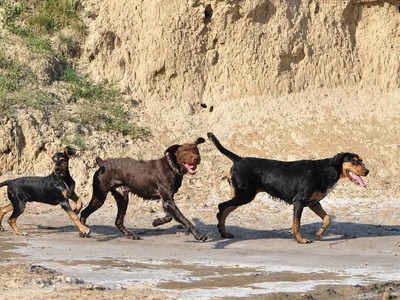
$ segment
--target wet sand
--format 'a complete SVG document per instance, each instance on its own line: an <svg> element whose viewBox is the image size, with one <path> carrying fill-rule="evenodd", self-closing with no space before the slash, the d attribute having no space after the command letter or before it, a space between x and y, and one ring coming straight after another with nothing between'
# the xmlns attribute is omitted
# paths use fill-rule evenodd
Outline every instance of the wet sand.
<svg viewBox="0 0 400 300"><path fill-rule="evenodd" d="M250 299L384 299L395 299L400 296L400 225L382 224L378 218L375 224L362 222L368 217L361 215L358 222L348 222L345 217L336 217L325 238L308 245L299 245L292 238L285 210L270 219L277 228L271 228L260 222L251 222L239 214L228 222L228 227L237 237L230 240L219 238L214 224L194 220L202 231L208 232L209 239L206 243L197 242L174 223L154 229L150 225L155 213L146 213L140 218L126 218L127 228L140 234L142 240L134 241L123 238L113 224L115 206L110 205L91 217L89 224L92 230L92 238L80 239L75 228L61 210L55 208L51 216L24 215L21 219L21 228L30 234L25 237L17 237L9 230L0 233L1 270L3 282L12 281L0 294L1 299L19 296L25 290L27 298L31 290L35 291L35 299L49 295L56 299L61 295L66 298L75 296L78 291L87 299L106 297L114 290L113 299L121 299L146 295L152 299ZM302 231L306 237L311 237L321 223L305 214ZM17 284L20 276L24 277L24 283Z"/></svg>

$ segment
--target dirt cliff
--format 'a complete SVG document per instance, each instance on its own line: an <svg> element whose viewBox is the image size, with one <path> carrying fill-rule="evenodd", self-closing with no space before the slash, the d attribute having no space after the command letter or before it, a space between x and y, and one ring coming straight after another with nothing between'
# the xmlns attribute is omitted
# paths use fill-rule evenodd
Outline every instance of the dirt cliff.
<svg viewBox="0 0 400 300"><path fill-rule="evenodd" d="M387 89L400 87L400 15L395 1L328 0L324 1L278 0L206 1L197 0L183 1L89 1L84 2L88 14L89 35L84 47L83 60L92 77L99 79L106 78L119 84L137 98L159 97L167 102L177 98L191 102L206 101L264 95L277 95L301 91L308 88L333 87L362 87L377 86Z"/></svg>

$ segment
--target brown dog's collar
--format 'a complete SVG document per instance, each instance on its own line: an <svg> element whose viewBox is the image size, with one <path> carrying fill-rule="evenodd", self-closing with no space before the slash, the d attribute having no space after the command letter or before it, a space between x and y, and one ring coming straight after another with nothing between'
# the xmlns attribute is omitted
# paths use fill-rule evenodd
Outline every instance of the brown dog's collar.
<svg viewBox="0 0 400 300"><path fill-rule="evenodd" d="M172 170L175 173L179 175L182 175L180 171L175 165L171 158L170 157L168 152L164 154L166 155L165 156L167 160L169 166Z"/></svg>

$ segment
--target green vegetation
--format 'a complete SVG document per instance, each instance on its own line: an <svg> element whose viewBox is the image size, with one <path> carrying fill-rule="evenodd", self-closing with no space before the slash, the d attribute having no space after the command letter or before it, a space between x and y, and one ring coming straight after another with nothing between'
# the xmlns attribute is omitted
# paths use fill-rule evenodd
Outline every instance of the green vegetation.
<svg viewBox="0 0 400 300"><path fill-rule="evenodd" d="M61 140L62 144L67 145L73 145L80 149L81 150L85 150L87 149L87 145L84 139L84 135L80 134L77 134L72 137L63 137Z"/></svg>
<svg viewBox="0 0 400 300"><path fill-rule="evenodd" d="M133 138L141 138L149 136L150 132L129 122L129 114L121 105L118 100L121 96L120 91L111 87L104 83L93 83L86 78L77 75L75 71L68 65L60 76L58 80L70 83L69 89L72 95L69 98L69 102L76 103L79 99L81 102L80 111L78 115L79 121L83 124L91 125L100 130L120 132L125 135L129 135Z"/></svg>
<svg viewBox="0 0 400 300"><path fill-rule="evenodd" d="M136 125L130 121L130 114L124 107L121 92L107 83L96 83L77 73L72 66L72 59L80 52L79 42L86 34L85 27L79 16L79 0L22 0L18 1L0 0L0 15L3 26L6 30L22 39L29 53L28 61L45 60L50 64L54 63L50 84L59 83L57 87L64 90L63 95L68 95L61 99L51 92L51 85L46 87L41 86L32 65L18 61L17 58L6 57L5 52L6 46L0 46L0 117L13 114L17 107L28 107L40 111L48 118L52 118L61 129L65 121L92 126L98 130L118 132L136 138L144 138L150 135L149 131ZM68 141L82 149L86 147L83 136L79 135ZM56 50L52 41L57 35L59 44ZM60 31L67 28L73 34L67 35ZM65 110L65 105L74 106L74 109ZM0 36L1 43L9 38Z"/></svg>
<svg viewBox="0 0 400 300"><path fill-rule="evenodd" d="M29 82L34 80L34 75L28 68L23 66L17 62L9 59L5 56L4 52L0 50L0 91L7 92L13 92L29 83Z"/></svg>

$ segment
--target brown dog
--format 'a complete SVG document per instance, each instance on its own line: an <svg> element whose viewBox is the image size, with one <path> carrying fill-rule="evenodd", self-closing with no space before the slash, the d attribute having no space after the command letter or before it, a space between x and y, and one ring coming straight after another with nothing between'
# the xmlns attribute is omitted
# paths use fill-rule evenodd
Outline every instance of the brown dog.
<svg viewBox="0 0 400 300"><path fill-rule="evenodd" d="M183 177L186 173L194 174L200 161L200 156L197 145L206 141L200 137L193 143L188 143L181 145L173 145L166 150L163 157L155 160L141 161L129 158L118 158L103 160L96 157L96 161L100 168L95 172L93 180L93 193L91 201L86 208L82 211L80 220L84 225L89 215L102 206L106 198L107 194L110 190L117 203L118 211L115 224L120 231L128 238L135 239L141 239L138 235L127 230L124 225L124 218L126 213L128 202L128 193L131 192L145 199L162 199L163 208L166 214L163 218L158 218L153 221L153 226L158 226L170 222L173 218L184 226L187 231L193 234L196 239L204 241L207 239L206 235L199 232L191 222L183 215L174 202L174 195L178 190L181 185Z"/></svg>

